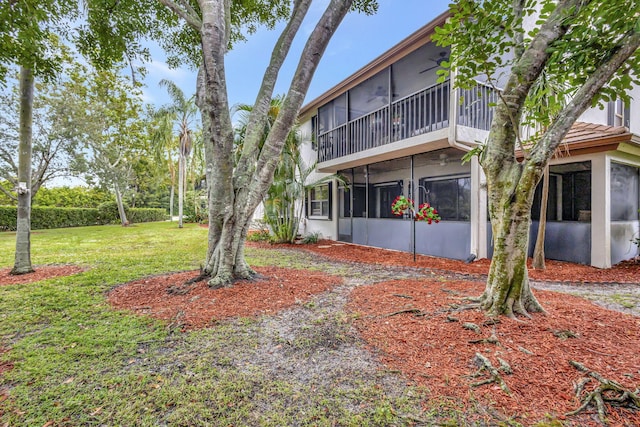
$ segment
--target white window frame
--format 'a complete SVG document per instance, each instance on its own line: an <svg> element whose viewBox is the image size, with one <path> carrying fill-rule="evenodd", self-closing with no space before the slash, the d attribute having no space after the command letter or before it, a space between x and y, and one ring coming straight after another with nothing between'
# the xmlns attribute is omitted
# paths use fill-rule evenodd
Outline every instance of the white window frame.
<svg viewBox="0 0 640 427"><path fill-rule="evenodd" d="M330 204L331 196L331 186L327 183L323 183L315 186L308 191L308 215L309 219L322 219L326 220L331 218L331 202ZM316 190L321 187L325 187L327 197L321 199L316 197L317 192ZM320 204L320 214L314 214L314 204ZM326 203L326 215L322 214L324 210L323 207Z"/></svg>

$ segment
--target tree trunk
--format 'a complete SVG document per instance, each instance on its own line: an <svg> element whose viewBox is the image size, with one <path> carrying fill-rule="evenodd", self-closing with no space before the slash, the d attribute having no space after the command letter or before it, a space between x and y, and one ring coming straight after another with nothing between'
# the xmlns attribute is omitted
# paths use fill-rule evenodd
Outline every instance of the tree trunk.
<svg viewBox="0 0 640 427"><path fill-rule="evenodd" d="M543 174L543 182L541 202L540 209L539 224L533 258L532 267L536 269L545 270L545 259L544 244L546 228L546 217L548 201L549 187L549 168L547 164Z"/></svg>
<svg viewBox="0 0 640 427"><path fill-rule="evenodd" d="M183 229L183 215L184 193L184 177L185 173L184 160L184 156L180 154L179 161L179 166L178 189L178 227Z"/></svg>
<svg viewBox="0 0 640 427"><path fill-rule="evenodd" d="M230 32L229 23L230 1L213 0L202 4L202 30L203 66L198 79L197 100L203 119L203 128L209 180L209 238L207 256L203 273L212 276L209 285L214 287L230 285L235 279L252 277L255 273L248 266L244 258L244 243L253 213L271 184L287 136L292 129L316 68L329 41L352 4L353 0L331 0L305 45L290 87L279 113L263 144L260 143L278 72L311 1L296 2L291 19L277 43L255 104L247 133L253 136L245 136L243 152L237 165L234 169L233 147L234 137L228 104L224 63Z"/></svg>
<svg viewBox="0 0 640 427"><path fill-rule="evenodd" d="M20 70L20 132L19 151L18 184L16 189L18 202L17 211L17 224L16 241L15 262L10 274L24 274L33 272L30 255L30 246L31 178L32 136L33 103L34 93L34 77L31 69L23 66Z"/></svg>
<svg viewBox="0 0 640 427"><path fill-rule="evenodd" d="M481 306L490 316L497 316L503 314L513 318L515 314L527 316L531 312L540 312L544 311L531 291L526 264L528 248L529 222L529 216L523 217L527 208L511 205L500 215L492 220L492 227L494 238L494 251L485 291L482 297Z"/></svg>
<svg viewBox="0 0 640 427"><path fill-rule="evenodd" d="M544 311L532 293L530 288L526 261L527 263L532 200L539 177L527 167L516 162L510 163L506 162L492 178L487 180L490 218L492 228L494 249L485 291L481 298L481 306L491 316L506 315L511 318L518 314L529 317L528 313ZM495 172L495 163L488 167Z"/></svg>
<svg viewBox="0 0 640 427"><path fill-rule="evenodd" d="M125 210L122 198L122 195L118 184L116 183L114 186L114 190L115 192L118 211L122 226L128 226L129 224L126 214L126 210Z"/></svg>
<svg viewBox="0 0 640 427"><path fill-rule="evenodd" d="M170 219L171 223L173 220L173 216L174 210L173 211L174 206L174 202L175 188L173 184L173 182L170 189L170 204L169 208L170 214Z"/></svg>

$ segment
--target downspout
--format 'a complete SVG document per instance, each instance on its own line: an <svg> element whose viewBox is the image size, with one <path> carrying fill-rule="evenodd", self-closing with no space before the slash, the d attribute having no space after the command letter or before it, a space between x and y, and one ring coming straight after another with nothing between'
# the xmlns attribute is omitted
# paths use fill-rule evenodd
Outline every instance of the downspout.
<svg viewBox="0 0 640 427"><path fill-rule="evenodd" d="M457 140L457 130L458 114L459 110L458 105L459 101L458 90L455 86L456 76L456 71L451 69L449 83L450 87L449 94L449 117L448 140L449 146L466 152L470 151L472 147L462 143ZM473 207L472 209L471 222L471 232L470 253L465 262L469 263L478 258L480 241L481 219L484 215L480 215L481 208L480 203L482 199L479 189L476 194L472 194L472 200L476 200L475 216ZM472 189L473 187L473 181L479 174L473 172L478 166L475 156L472 160Z"/></svg>
<svg viewBox="0 0 640 427"><path fill-rule="evenodd" d="M471 147L458 141L457 140L458 105L459 97L457 96L458 90L455 86L456 74L456 70L451 70L449 82L450 87L449 94L449 118L448 141L449 146L459 149L466 152L470 151Z"/></svg>

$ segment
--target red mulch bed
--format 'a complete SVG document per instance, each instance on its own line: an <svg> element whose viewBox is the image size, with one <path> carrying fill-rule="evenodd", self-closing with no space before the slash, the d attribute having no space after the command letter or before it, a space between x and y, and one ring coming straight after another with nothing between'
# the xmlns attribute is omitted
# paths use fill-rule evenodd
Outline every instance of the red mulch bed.
<svg viewBox="0 0 640 427"><path fill-rule="evenodd" d="M581 298L549 291L535 291L536 295L549 315L535 314L532 320L518 321L501 318L499 324L482 326L480 334L463 328L463 323L470 322L481 325L488 320L481 311L473 310L454 312L446 311L450 304L460 304L463 296L478 296L484 288L482 283L463 281L399 280L356 288L351 295L349 310L360 314L355 325L371 347L378 350L382 361L392 369L398 369L418 384L426 386L432 399L448 395L462 405L474 400L483 405L489 405L528 426L550 414L562 419L564 414L581 406L574 395L573 384L584 376L567 362L573 359L634 391L640 384L640 318L601 308ZM477 351L487 357L495 367L500 367L497 357L509 362L514 374L502 376L513 395L507 395L494 383L473 388L470 384L488 377L468 378L479 369L472 362ZM611 426L640 426L640 412L607 407ZM587 414L569 418L574 425L599 425L591 409ZM468 341L491 337L493 332L501 344L472 344ZM555 336L563 331L571 331L577 337L564 339ZM420 316L410 313L389 315L405 309L418 309ZM590 382L586 389L591 390L596 386ZM448 321L447 316L455 317L458 321ZM526 354L522 349L530 351L533 355Z"/></svg>
<svg viewBox="0 0 640 427"><path fill-rule="evenodd" d="M263 277L253 281L238 281L230 288L210 289L205 281L194 283L189 292L183 295L169 294L168 289L173 286L182 284L198 275L200 271L193 271L153 277L132 282L114 289L108 296L109 303L118 308L129 309L141 314L147 314L161 319L173 321L184 330L199 328L210 326L219 320L234 317L249 317L265 314L273 314L296 303L308 301L312 296L329 290L342 282L341 278L318 272L270 267L258 267L254 269Z"/></svg>
<svg viewBox="0 0 640 427"><path fill-rule="evenodd" d="M0 269L0 286L5 285L24 284L51 278L72 275L84 271L84 268L72 265L43 265L34 267L35 272L31 273L18 275L10 275L11 268Z"/></svg>
<svg viewBox="0 0 640 427"><path fill-rule="evenodd" d="M466 274L485 275L489 272L490 260L486 259L479 260L468 264L462 261L418 255L415 262L411 253L383 249L324 240L316 244L302 245L274 245L274 247L283 246L292 246L319 254L342 260L387 265L395 265L443 270ZM529 275L531 279L558 282L639 283L640 281L640 263L633 261L626 261L618 264L609 269L600 269L586 265L550 260L546 260L546 270L537 270L531 269L531 260L529 260ZM268 244L259 244L260 247L268 247ZM256 245L254 242L248 245Z"/></svg>

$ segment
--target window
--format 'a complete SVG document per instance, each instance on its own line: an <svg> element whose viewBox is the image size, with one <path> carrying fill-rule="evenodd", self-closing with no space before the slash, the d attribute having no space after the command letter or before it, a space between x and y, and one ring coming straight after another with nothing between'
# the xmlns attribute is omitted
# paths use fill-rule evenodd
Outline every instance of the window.
<svg viewBox="0 0 640 427"><path fill-rule="evenodd" d="M423 178L419 180L419 198L420 204L427 202L436 209L443 220L464 221L470 221L470 198L471 180L470 176L465 176L461 177L433 178Z"/></svg>
<svg viewBox="0 0 640 427"><path fill-rule="evenodd" d="M609 102L608 107L608 126L624 126L628 128L630 125L630 109L627 103L620 99Z"/></svg>
<svg viewBox="0 0 640 427"><path fill-rule="evenodd" d="M389 70L385 69L374 76L361 83L349 91L349 120L354 120L389 104Z"/></svg>
<svg viewBox="0 0 640 427"><path fill-rule="evenodd" d="M403 194L402 185L402 181L398 181L398 182L375 184L370 187L370 192L369 201L372 208L371 212L375 214L374 217L379 218L401 218L401 216L397 216L392 213L391 206L396 197Z"/></svg>
<svg viewBox="0 0 640 427"><path fill-rule="evenodd" d="M572 163L550 166L550 175L547 211L547 221L580 221L589 222L591 218L591 163L587 162ZM536 188L530 217L535 221L539 220L540 214L541 193L543 185L542 179Z"/></svg>
<svg viewBox="0 0 640 427"><path fill-rule="evenodd" d="M330 202L331 198L331 183L316 186L310 189L308 194L307 213L308 217L312 218L331 219L331 206Z"/></svg>

